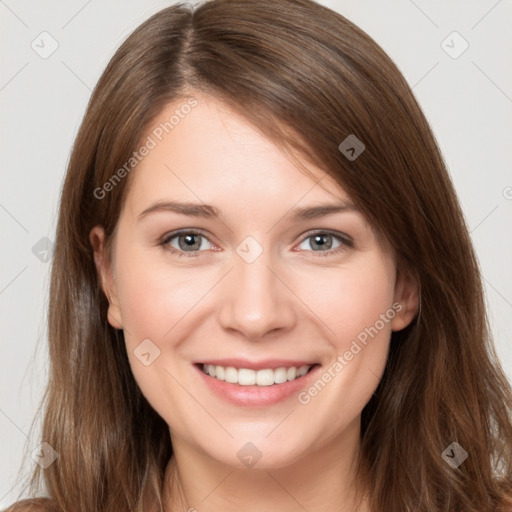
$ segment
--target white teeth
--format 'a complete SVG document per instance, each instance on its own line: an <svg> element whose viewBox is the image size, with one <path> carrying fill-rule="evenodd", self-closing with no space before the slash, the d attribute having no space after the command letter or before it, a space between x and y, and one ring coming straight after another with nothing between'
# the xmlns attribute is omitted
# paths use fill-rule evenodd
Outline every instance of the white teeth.
<svg viewBox="0 0 512 512"><path fill-rule="evenodd" d="M255 372L256 380L256 384L262 386L270 386L274 384L275 382L274 371L271 369L266 369Z"/></svg>
<svg viewBox="0 0 512 512"><path fill-rule="evenodd" d="M279 368L275 370L274 371L274 382L277 384L283 383L287 381L287 369L285 368Z"/></svg>
<svg viewBox="0 0 512 512"><path fill-rule="evenodd" d="M238 369L238 383L241 385L255 385L256 383L256 373L254 370L241 368L243 369Z"/></svg>
<svg viewBox="0 0 512 512"><path fill-rule="evenodd" d="M233 367L228 367L226 368L225 369L225 381L229 383L237 383L238 381L238 374L237 370Z"/></svg>
<svg viewBox="0 0 512 512"><path fill-rule="evenodd" d="M231 383L236 383L243 386L257 385L260 386L270 386L275 384L279 384L296 379L303 376L308 372L312 365L305 365L298 367L288 367L290 368L281 367L274 370L270 369L255 370L243 368L237 369L233 367L225 367L217 365L209 365L203 364L203 372L215 378Z"/></svg>
<svg viewBox="0 0 512 512"><path fill-rule="evenodd" d="M215 366L215 376L220 380L224 380L225 378L225 372L224 367L220 366Z"/></svg>
<svg viewBox="0 0 512 512"><path fill-rule="evenodd" d="M303 366L301 366L297 371L297 378L302 376L306 374L309 369L309 367L305 365Z"/></svg>

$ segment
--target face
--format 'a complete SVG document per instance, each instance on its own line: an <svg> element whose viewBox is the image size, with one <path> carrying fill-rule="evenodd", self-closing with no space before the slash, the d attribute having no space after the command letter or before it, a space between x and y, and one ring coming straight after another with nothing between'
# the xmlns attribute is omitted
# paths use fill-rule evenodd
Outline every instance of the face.
<svg viewBox="0 0 512 512"><path fill-rule="evenodd" d="M104 234L100 225L90 232L97 265L109 302L109 323L124 330L131 370L143 394L169 426L172 441L185 443L210 458L232 466L241 466L244 456L259 456L258 467L280 467L341 440L349 428L359 424L361 411L377 387L385 366L391 332L403 328L412 320L417 308L415 289L407 279L396 272L395 263L379 244L375 233L341 187L320 169L307 165L315 179L300 171L272 142L214 98L197 94L198 103L159 139L153 131L167 121L184 102L168 105L147 133L156 144L135 168L117 228L111 261L104 252Z"/></svg>

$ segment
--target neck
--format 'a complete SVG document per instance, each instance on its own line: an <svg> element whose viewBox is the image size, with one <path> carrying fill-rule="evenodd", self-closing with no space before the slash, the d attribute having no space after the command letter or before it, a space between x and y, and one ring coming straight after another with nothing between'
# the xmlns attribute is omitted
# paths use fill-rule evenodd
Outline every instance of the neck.
<svg viewBox="0 0 512 512"><path fill-rule="evenodd" d="M252 512L264 510L280 512L303 510L321 510L325 512L369 512L366 496L357 509L356 498L355 465L359 449L360 424L359 418L342 432L339 437L320 447L312 447L286 467L258 468L257 464L250 469L229 466L212 459L207 454L198 451L180 439L173 439L174 454L171 458L166 470L163 494L164 512L173 512L177 510L209 512L237 512L241 510Z"/></svg>

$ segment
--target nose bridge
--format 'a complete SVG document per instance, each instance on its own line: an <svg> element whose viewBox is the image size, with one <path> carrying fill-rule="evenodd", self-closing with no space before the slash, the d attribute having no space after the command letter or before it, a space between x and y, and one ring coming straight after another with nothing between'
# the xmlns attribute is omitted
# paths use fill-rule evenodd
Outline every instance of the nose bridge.
<svg viewBox="0 0 512 512"><path fill-rule="evenodd" d="M273 251L269 248L265 250L251 236L236 247L236 252L233 256L234 266L229 279L222 291L220 314L220 324L227 329L234 329L242 333L248 338L256 340L262 338L268 332L290 327L295 320L291 293L281 280L286 281L283 277L279 276L279 267L273 257Z"/></svg>

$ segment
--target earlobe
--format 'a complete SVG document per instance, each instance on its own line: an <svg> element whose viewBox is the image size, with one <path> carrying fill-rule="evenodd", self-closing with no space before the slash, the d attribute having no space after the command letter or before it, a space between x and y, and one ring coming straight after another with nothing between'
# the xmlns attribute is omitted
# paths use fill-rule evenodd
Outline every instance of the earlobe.
<svg viewBox="0 0 512 512"><path fill-rule="evenodd" d="M91 231L89 235L89 239L94 252L94 260L100 284L103 291L109 303L108 312L108 320L111 326L118 329L122 329L121 314L117 295L117 291L111 263L108 258L105 249L105 234L102 226L95 226Z"/></svg>
<svg viewBox="0 0 512 512"><path fill-rule="evenodd" d="M398 272L395 287L394 301L397 303L396 314L392 322L392 331L400 331L409 325L417 314L419 307L419 287L416 280L403 272Z"/></svg>

